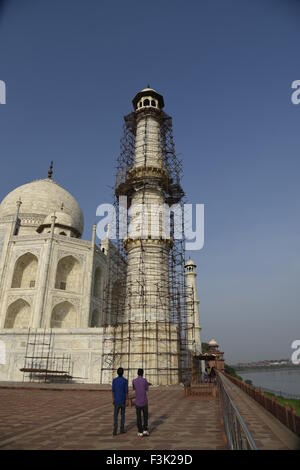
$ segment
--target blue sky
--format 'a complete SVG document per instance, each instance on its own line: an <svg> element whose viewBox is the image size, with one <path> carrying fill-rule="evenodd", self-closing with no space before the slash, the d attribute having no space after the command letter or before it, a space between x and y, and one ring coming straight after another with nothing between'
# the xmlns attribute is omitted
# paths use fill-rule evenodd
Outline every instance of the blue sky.
<svg viewBox="0 0 300 470"><path fill-rule="evenodd" d="M184 164L184 188L190 202L205 204L205 245L202 251L190 253L197 263L203 340L216 337L230 362L291 356L290 342L300 338L299 285L300 274L299 235L300 107L291 103L291 83L300 77L300 0L191 0L184 2L176 0L153 1L47 0L11 0L2 2L0 14L0 80L5 80L7 87L7 104L0 107L0 199L17 185L46 176L50 159L55 161L55 179L73 193L81 204L85 217L85 237L90 238L97 205L111 201L123 116L131 111L131 98L148 83L164 95L167 112L173 116L176 149Z"/></svg>

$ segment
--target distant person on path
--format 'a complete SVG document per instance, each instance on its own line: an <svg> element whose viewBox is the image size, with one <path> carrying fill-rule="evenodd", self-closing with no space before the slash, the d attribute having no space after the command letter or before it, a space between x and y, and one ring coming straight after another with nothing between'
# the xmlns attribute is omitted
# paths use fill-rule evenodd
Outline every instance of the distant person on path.
<svg viewBox="0 0 300 470"><path fill-rule="evenodd" d="M139 369L137 378L133 380L133 388L136 393L136 412L137 418L138 436L142 437L143 436L149 436L148 425L148 402L147 393L149 389L149 384L145 378L143 377L144 373L143 369ZM143 414L143 423L142 420L142 412Z"/></svg>
<svg viewBox="0 0 300 470"><path fill-rule="evenodd" d="M114 425L113 436L117 436L118 424L118 419L119 411L121 411L121 421L120 432L121 434L125 433L125 418L126 402L128 399L128 380L123 377L124 372L123 368L119 368L117 372L118 377L113 380L112 387L113 400L114 410Z"/></svg>
<svg viewBox="0 0 300 470"><path fill-rule="evenodd" d="M206 369L207 375L207 381L210 382L210 377L211 369L209 365L208 365Z"/></svg>
<svg viewBox="0 0 300 470"><path fill-rule="evenodd" d="M212 367L210 373L210 382L214 383L216 379L216 373L214 367Z"/></svg>

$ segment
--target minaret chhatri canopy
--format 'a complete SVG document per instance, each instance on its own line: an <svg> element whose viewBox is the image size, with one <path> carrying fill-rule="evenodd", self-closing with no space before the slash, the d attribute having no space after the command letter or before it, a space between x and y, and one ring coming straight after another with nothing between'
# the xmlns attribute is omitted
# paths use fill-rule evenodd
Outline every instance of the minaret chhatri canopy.
<svg viewBox="0 0 300 470"><path fill-rule="evenodd" d="M133 104L134 110L137 110L141 108L150 107L154 107L159 109L163 109L164 107L164 100L163 96L149 86L148 87L144 89L137 93L132 102Z"/></svg>

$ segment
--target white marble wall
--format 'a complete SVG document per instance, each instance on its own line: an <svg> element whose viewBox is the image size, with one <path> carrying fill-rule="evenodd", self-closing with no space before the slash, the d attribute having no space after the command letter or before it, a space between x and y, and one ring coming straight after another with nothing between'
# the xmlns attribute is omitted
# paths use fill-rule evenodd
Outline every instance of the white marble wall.
<svg viewBox="0 0 300 470"><path fill-rule="evenodd" d="M96 328L94 329L62 329L53 331L53 348L56 356L71 355L72 368L71 373L74 378L73 381L80 383L100 383L102 365L103 335L103 328ZM0 381L23 381L23 373L19 370L24 367L24 359L26 350L27 338L27 332L23 330L0 330L0 341L5 344L6 354L6 364L0 364ZM103 377L104 383L110 383L114 370L105 372ZM38 330L40 333L44 330Z"/></svg>

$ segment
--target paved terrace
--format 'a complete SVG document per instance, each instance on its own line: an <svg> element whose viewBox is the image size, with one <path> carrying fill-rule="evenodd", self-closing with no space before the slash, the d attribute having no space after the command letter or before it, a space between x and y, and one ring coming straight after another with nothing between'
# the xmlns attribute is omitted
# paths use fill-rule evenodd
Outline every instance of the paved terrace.
<svg viewBox="0 0 300 470"><path fill-rule="evenodd" d="M127 408L127 417L126 422L127 434L112 437L113 408L110 388L95 386L90 390L86 387L73 386L73 390L66 390L59 386L55 386L49 389L49 386L20 388L14 384L14 388L10 388L0 387L0 449L62 449L66 450L79 449L90 450L103 449L107 450L200 449L226 449L225 437L221 424L221 419L216 399L210 398L184 397L183 387L179 386L155 388L149 392L150 414L150 426L151 436L142 438L137 436L135 408Z"/></svg>
<svg viewBox="0 0 300 470"><path fill-rule="evenodd" d="M226 441L221 418L218 399L211 397L184 397L183 386L161 387L154 388L149 392L151 437L140 438L137 436L135 408L127 408L126 420L127 434L112 437L113 408L110 387L95 385L55 385L0 383L0 449L50 449L71 450L75 449L94 450L183 450L221 450L226 449ZM229 380L224 378L226 387L247 425L259 449L300 449L300 440L280 422Z"/></svg>

